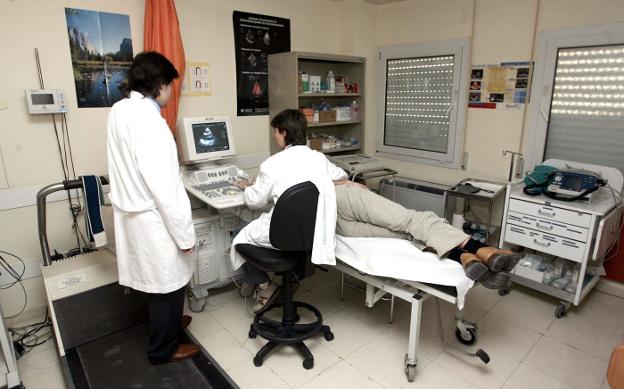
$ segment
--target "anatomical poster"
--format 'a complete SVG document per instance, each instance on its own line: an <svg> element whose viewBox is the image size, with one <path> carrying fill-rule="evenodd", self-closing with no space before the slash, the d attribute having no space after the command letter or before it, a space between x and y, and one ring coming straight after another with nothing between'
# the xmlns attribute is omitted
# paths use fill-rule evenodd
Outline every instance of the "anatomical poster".
<svg viewBox="0 0 624 389"><path fill-rule="evenodd" d="M269 111L268 94L268 55L270 54L290 51L290 20L271 16L234 11L233 16L235 47L237 83L237 116L268 115Z"/></svg>

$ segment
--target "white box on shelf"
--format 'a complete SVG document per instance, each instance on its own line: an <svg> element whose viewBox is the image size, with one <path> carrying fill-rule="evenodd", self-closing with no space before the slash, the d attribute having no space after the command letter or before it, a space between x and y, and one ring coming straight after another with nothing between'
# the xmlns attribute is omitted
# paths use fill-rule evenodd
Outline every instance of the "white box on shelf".
<svg viewBox="0 0 624 389"><path fill-rule="evenodd" d="M336 110L336 121L351 121L352 119L351 107L337 107Z"/></svg>
<svg viewBox="0 0 624 389"><path fill-rule="evenodd" d="M311 75L309 77L310 88L310 92L320 92L321 88L321 76Z"/></svg>
<svg viewBox="0 0 624 389"><path fill-rule="evenodd" d="M514 273L518 276L537 282L542 283L544 276L544 272L531 268L519 265L514 268Z"/></svg>

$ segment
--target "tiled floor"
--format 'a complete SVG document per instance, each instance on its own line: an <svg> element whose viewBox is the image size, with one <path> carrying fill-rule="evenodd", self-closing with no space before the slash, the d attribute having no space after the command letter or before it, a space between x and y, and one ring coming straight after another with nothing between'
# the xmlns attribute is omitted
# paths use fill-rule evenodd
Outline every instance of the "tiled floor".
<svg viewBox="0 0 624 389"><path fill-rule="evenodd" d="M515 287L509 295L502 297L494 291L478 287L469 292L465 317L479 323L479 346L489 353L491 361L487 366L475 358L467 357L444 347L439 340L438 320L433 299L424 304L419 361L415 383L407 382L403 368L409 329L409 305L402 302L396 304L394 324L388 324L388 303L382 301L372 309L363 307L364 295L355 289L347 288L344 302L338 299L339 277L337 272L318 273L303 282L297 293L297 299L312 303L320 309L335 335L332 343L318 337L306 341L315 357L315 367L311 370L302 369L300 357L289 347L281 348L269 357L261 368L253 367L252 356L263 344L262 338L249 339L247 335L251 318L248 312L251 302L239 298L236 290L226 290L212 296L204 312L196 314L189 329L241 388L458 388L551 389L556 388L609 389L605 379L610 352L615 345L624 341L624 300L594 290L579 307L573 307L566 318L554 319L555 300L524 288ZM24 383L28 389L48 389L65 388L52 342L47 342L24 356L17 362ZM447 340L455 343L453 322L454 306L441 302Z"/></svg>

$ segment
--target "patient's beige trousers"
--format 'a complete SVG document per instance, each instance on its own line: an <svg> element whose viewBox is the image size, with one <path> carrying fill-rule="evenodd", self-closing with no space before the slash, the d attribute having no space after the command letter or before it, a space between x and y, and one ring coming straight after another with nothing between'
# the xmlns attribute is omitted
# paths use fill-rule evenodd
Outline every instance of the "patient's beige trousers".
<svg viewBox="0 0 624 389"><path fill-rule="evenodd" d="M343 236L360 237L388 237L409 239L409 235L415 239L423 242L437 251L441 257L470 237L464 232L452 226L444 219L429 211L421 212L407 209L402 206L368 190L346 185L336 185L337 217L336 233Z"/></svg>

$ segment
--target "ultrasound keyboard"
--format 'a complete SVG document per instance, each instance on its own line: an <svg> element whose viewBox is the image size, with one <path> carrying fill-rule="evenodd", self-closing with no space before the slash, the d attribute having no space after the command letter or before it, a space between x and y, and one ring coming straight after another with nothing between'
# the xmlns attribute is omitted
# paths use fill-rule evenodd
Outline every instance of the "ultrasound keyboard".
<svg viewBox="0 0 624 389"><path fill-rule="evenodd" d="M190 171L182 175L184 186L193 195L213 208L220 209L239 206L244 204L243 195L243 191L234 185L235 182L246 177L239 177L239 169L232 165L226 165L205 169ZM245 174L241 170L240 174Z"/></svg>

